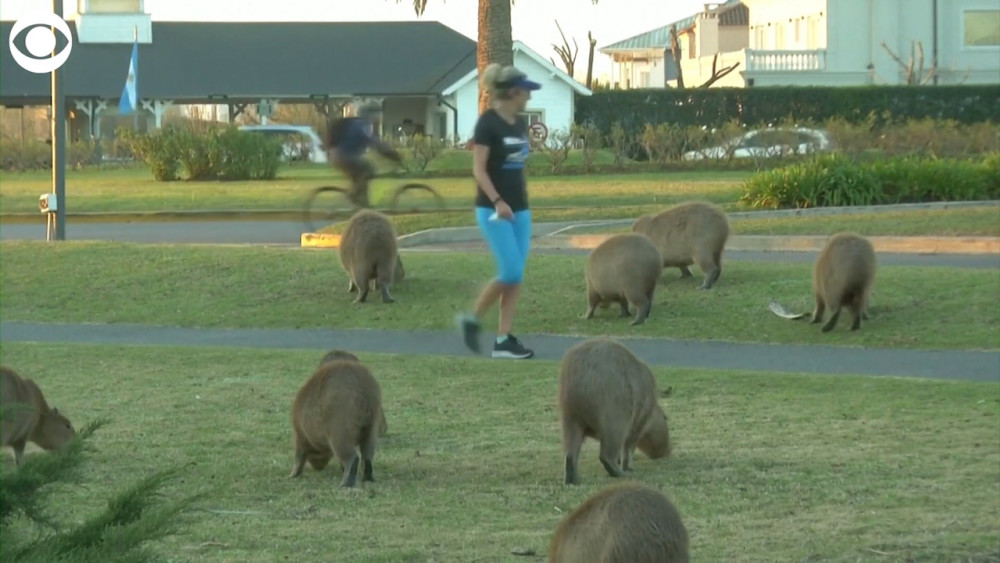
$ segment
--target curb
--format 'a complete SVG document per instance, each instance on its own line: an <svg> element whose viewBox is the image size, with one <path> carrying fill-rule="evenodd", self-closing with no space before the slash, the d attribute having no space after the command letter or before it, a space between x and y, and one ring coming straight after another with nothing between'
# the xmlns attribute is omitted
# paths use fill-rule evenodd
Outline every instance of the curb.
<svg viewBox="0 0 1000 563"><path fill-rule="evenodd" d="M874 236L869 238L877 252L913 254L951 254L1000 255L1000 237L916 237ZM790 236L738 235L731 237L725 248L729 251L815 252L821 251L830 236ZM533 245L539 248L554 249L576 249L587 250L595 248L612 235L552 235L533 237ZM301 247L306 248L339 248L340 234L304 233L301 238ZM405 237L399 237L400 248L410 248L420 246L432 246L433 242L415 244L404 241ZM437 244L445 244L457 241L438 241Z"/></svg>
<svg viewBox="0 0 1000 563"><path fill-rule="evenodd" d="M258 220L301 220L302 210L275 209L273 210L196 210L133 212L90 212L68 213L66 218L75 222L99 222L118 223L141 222L145 221L152 222L173 220L178 221L210 221L231 220L235 221ZM0 224L31 224L38 223L44 225L46 217L41 212L34 213L12 213L0 214Z"/></svg>

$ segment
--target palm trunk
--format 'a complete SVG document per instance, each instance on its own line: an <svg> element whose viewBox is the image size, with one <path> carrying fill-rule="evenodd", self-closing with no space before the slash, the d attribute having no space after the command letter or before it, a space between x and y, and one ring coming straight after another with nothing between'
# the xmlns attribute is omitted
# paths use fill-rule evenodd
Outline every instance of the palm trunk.
<svg viewBox="0 0 1000 563"><path fill-rule="evenodd" d="M488 64L497 63L505 66L513 64L513 46L511 20L511 5L510 0L479 0L478 15L479 19L478 25L477 68L480 76ZM485 112L490 106L488 91L480 86L479 97L479 114Z"/></svg>

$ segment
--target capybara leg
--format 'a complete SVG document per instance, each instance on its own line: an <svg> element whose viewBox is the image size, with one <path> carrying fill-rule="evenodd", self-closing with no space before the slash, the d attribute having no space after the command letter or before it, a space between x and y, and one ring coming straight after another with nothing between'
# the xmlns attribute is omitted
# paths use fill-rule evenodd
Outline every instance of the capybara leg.
<svg viewBox="0 0 1000 563"><path fill-rule="evenodd" d="M716 282L719 278L721 274L721 267L715 267L707 272L702 285L698 288L705 290L710 289Z"/></svg>
<svg viewBox="0 0 1000 563"><path fill-rule="evenodd" d="M619 303L621 310L620 317L627 317L632 316L629 307L629 303L627 298L623 297L619 299Z"/></svg>
<svg viewBox="0 0 1000 563"><path fill-rule="evenodd" d="M600 303L601 299L599 294L591 289L588 289L588 308L585 314L584 318L588 319L592 318L596 308Z"/></svg>
<svg viewBox="0 0 1000 563"><path fill-rule="evenodd" d="M851 331L858 331L861 327L862 316L864 315L864 311L859 306L851 311L853 319L850 328Z"/></svg>
<svg viewBox="0 0 1000 563"><path fill-rule="evenodd" d="M376 440L378 433L377 427L380 423L376 421L376 427L368 429L367 435L362 437L361 448L361 453L363 464L363 474L362 481L374 482L373 471L373 462L376 446Z"/></svg>
<svg viewBox="0 0 1000 563"><path fill-rule="evenodd" d="M830 318L822 328L822 333L830 332L836 325L843 307L838 307L832 311L832 314Z"/></svg>
<svg viewBox="0 0 1000 563"><path fill-rule="evenodd" d="M643 324L649 316L652 303L648 300L644 300L644 301L636 304L636 314L634 320L629 324L632 326Z"/></svg>
<svg viewBox="0 0 1000 563"><path fill-rule="evenodd" d="M370 285L370 280L366 279L363 284L357 283L359 293L356 299L355 298L355 303L365 303L371 288Z"/></svg>
<svg viewBox="0 0 1000 563"><path fill-rule="evenodd" d="M21 440L10 444L13 450L15 461L15 466L20 466L22 462L23 458L23 454L25 447L25 441Z"/></svg>
<svg viewBox="0 0 1000 563"><path fill-rule="evenodd" d="M339 459L345 470L341 484L342 487L352 487L356 486L360 459L351 440L345 438L336 439L332 445L333 451Z"/></svg>
<svg viewBox="0 0 1000 563"><path fill-rule="evenodd" d="M584 433L582 428L574 424L563 423L563 445L565 457L565 484L579 484L579 474L578 470L579 454L584 438Z"/></svg>
<svg viewBox="0 0 1000 563"><path fill-rule="evenodd" d="M380 290L383 303L393 303L394 299L391 294L389 290L389 282L380 282L378 285Z"/></svg>
<svg viewBox="0 0 1000 563"><path fill-rule="evenodd" d="M721 275L721 267L715 259L714 254L702 252L697 257L697 264L704 274L704 279L699 289L706 290L711 288Z"/></svg>
<svg viewBox="0 0 1000 563"><path fill-rule="evenodd" d="M680 278L686 278L694 276L693 275L688 266L681 266L679 267L681 274Z"/></svg>
<svg viewBox="0 0 1000 563"><path fill-rule="evenodd" d="M621 442L609 436L602 436L600 444L600 454L599 458L601 463L611 477L620 477L624 476L620 463L623 452L623 447Z"/></svg>
<svg viewBox="0 0 1000 563"><path fill-rule="evenodd" d="M294 478L300 476L304 468L307 458L307 450L304 444L300 443L297 443L295 453L295 462L290 477Z"/></svg>
<svg viewBox="0 0 1000 563"><path fill-rule="evenodd" d="M357 291L357 287L353 279L349 279L349 282L348 293Z"/></svg>
<svg viewBox="0 0 1000 563"><path fill-rule="evenodd" d="M815 307L810 324L815 324L821 322L823 318L825 310L825 303L822 298L817 293L815 296Z"/></svg>

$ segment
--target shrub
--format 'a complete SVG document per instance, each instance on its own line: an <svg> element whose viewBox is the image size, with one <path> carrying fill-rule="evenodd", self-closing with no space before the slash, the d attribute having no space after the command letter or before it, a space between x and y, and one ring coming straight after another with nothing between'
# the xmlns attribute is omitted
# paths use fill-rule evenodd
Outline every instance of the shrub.
<svg viewBox="0 0 1000 563"><path fill-rule="evenodd" d="M580 125L574 124L571 129L571 133L580 144L583 158L583 167L585 173L592 173L597 152L603 145L603 139L600 131L596 128L589 125Z"/></svg>
<svg viewBox="0 0 1000 563"><path fill-rule="evenodd" d="M148 561L154 557L145 546L148 542L173 532L178 515L202 496L198 494L175 501L162 502L159 498L162 487L179 474L176 470L159 471L143 479L109 499L106 508L101 512L73 525L61 525L48 515L43 507L53 505L51 497L60 494L59 483L79 482L87 440L104 422L96 421L81 428L76 437L60 451L28 456L16 470L0 474L0 560L31 562L66 561Z"/></svg>
<svg viewBox="0 0 1000 563"><path fill-rule="evenodd" d="M548 160L551 167L551 172L558 173L569 155L569 152L572 146L573 137L569 131L557 129L550 132L545 142L542 146L542 151Z"/></svg>
<svg viewBox="0 0 1000 563"><path fill-rule="evenodd" d="M178 135L179 129L175 126L166 126L155 132L141 135L125 128L119 128L117 132L118 137L136 157L142 160L148 165L155 180L160 181L174 181L179 179L180 157L181 152L178 143Z"/></svg>
<svg viewBox="0 0 1000 563"><path fill-rule="evenodd" d="M428 136L417 134L410 139L410 147L411 155L407 162L407 170L412 173L421 173L425 172L429 164L443 152L444 148L444 144L438 139L432 136Z"/></svg>
<svg viewBox="0 0 1000 563"><path fill-rule="evenodd" d="M997 181L1000 157L992 156L981 161L950 159L930 159L913 156L895 157L859 161L843 154L833 153L814 157L805 162L755 174L745 182L741 202L756 208L792 208L834 206L856 206L880 204L993 199L1000 197L1000 185Z"/></svg>
<svg viewBox="0 0 1000 563"><path fill-rule="evenodd" d="M607 136L606 144L612 151L614 158L614 164L620 170L625 169L625 163L630 157L634 148L634 139L625 130L620 124L613 124Z"/></svg>

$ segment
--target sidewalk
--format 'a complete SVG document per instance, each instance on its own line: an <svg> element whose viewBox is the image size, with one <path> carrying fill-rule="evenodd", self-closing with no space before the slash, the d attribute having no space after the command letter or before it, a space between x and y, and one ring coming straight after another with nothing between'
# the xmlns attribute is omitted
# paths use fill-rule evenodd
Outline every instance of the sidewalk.
<svg viewBox="0 0 1000 563"><path fill-rule="evenodd" d="M795 373L889 376L992 382L1000 382L1000 352L948 350L932 351L897 349L873 349L816 345L783 345L642 338L620 338L640 359L652 365L692 369L697 368ZM56 324L17 322L0 322L0 342L61 342L103 344L236 347L321 350L336 347L362 353L375 353L468 357L472 354L464 347L457 332L362 329L205 329L116 324ZM536 351L535 359L559 361L570 347L587 337L525 334L517 336ZM484 331L484 342L493 334L489 331ZM484 361L503 362L516 360L491 360Z"/></svg>

